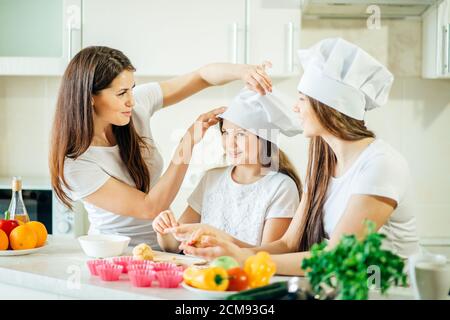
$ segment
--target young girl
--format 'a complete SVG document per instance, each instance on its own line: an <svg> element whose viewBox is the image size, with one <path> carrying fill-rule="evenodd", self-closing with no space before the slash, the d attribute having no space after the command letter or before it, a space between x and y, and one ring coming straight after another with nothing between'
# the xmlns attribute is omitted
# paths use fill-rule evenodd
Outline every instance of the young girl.
<svg viewBox="0 0 450 320"><path fill-rule="evenodd" d="M364 122L365 112L386 103L394 76L380 63L360 48L342 39L324 39L311 49L301 51L300 59L305 71L298 87L300 94L298 104L294 107L304 128L304 135L311 138L306 180L306 190L292 223L282 238L265 245L252 248L240 248L210 229L195 233L191 242L204 235L201 248L191 246L188 241L180 246L186 253L209 258L225 255L233 256L242 264L248 256L263 250L269 252L277 265L277 274L300 275L304 272L300 267L303 259L308 256L312 245L328 238L328 248L334 248L344 234L352 234L358 237L364 236L366 228L363 221L372 220L380 232L386 235L384 246L404 259L418 251L418 242L414 212L409 201L410 179L408 165L404 158L385 141L375 138L374 133L367 129ZM180 226L172 232L187 232L188 227Z"/></svg>
<svg viewBox="0 0 450 320"><path fill-rule="evenodd" d="M179 243L173 234L167 233L171 227L175 227L179 224L195 224L196 229L207 225L241 247L260 245L279 239L287 229L299 203L302 191L301 182L294 168L287 157L276 145L276 131L280 130L288 134L300 133L298 129L292 129L292 122L284 113L282 104L273 93L263 96L248 90L243 90L235 99L227 111L221 115L220 129L222 134L222 141L226 156L231 163L228 167L212 169L205 174L188 200L188 206L177 223L171 211L164 211L153 221L153 227L157 232L159 245L167 251L178 252Z"/></svg>

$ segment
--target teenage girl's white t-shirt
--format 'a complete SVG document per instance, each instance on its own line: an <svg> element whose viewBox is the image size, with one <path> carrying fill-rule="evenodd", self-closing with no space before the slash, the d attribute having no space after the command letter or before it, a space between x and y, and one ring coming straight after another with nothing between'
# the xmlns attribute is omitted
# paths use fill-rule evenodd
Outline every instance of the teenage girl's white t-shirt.
<svg viewBox="0 0 450 320"><path fill-rule="evenodd" d="M72 190L66 190L73 201L81 200L87 210L90 223L89 234L117 234L131 237L131 246L145 241L154 248L158 249L156 233L153 229L151 220L143 220L128 216L123 216L116 212L110 212L82 200L86 197L98 190L111 176L135 188L135 185L121 159L118 146L109 147L90 146L77 160L66 158L64 168L65 177ZM149 152L143 152L143 156L150 173L150 187L154 186L161 174L163 166L163 160L154 143L150 127L150 117L162 107L163 101L162 91L158 83L149 83L137 86L133 90L135 105L132 111L132 119L138 134L145 139L149 146Z"/></svg>
<svg viewBox="0 0 450 320"><path fill-rule="evenodd" d="M383 140L376 139L364 150L352 166L340 177L331 179L324 204L324 224L325 232L330 236L344 213L351 196L355 194L380 196L392 199L397 202L397 206L393 213L386 223L379 231L387 236L383 244L385 248L390 250L405 258L418 251L418 240L414 210L411 200L411 180L408 163L399 153Z"/></svg>
<svg viewBox="0 0 450 320"><path fill-rule="evenodd" d="M201 215L201 223L209 224L228 233L239 240L255 246L260 245L262 239L264 224L268 219L277 218L290 218L294 216L300 200L295 182L288 176L279 172L270 172L252 184L240 184L234 181L231 175L233 166L228 166L207 171L196 188L188 199L188 204Z"/></svg>

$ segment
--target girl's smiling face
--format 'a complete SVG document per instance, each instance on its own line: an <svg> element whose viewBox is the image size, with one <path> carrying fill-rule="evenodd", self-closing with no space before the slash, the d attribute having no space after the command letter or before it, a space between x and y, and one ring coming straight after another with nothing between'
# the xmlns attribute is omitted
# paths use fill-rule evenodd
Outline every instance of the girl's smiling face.
<svg viewBox="0 0 450 320"><path fill-rule="evenodd" d="M259 138L254 134L236 125L229 121L224 119L223 121L221 130L222 134L222 142L227 159L234 165L245 164L259 164Z"/></svg>
<svg viewBox="0 0 450 320"><path fill-rule="evenodd" d="M303 135L306 137L310 137L319 136L323 134L325 130L323 126L318 119L316 114L313 109L310 101L306 95L299 93L299 99L297 103L293 108L293 111L297 113L298 115L301 126L303 129Z"/></svg>

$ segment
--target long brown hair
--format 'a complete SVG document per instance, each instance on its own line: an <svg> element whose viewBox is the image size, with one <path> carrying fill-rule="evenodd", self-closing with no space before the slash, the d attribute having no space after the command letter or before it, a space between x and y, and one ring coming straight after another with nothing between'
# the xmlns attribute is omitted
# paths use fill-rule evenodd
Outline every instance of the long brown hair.
<svg viewBox="0 0 450 320"><path fill-rule="evenodd" d="M263 157L268 157L269 161L266 163L264 162L262 166L268 168L277 168L277 171L284 174L288 176L295 182L298 192L300 201L303 194L303 189L301 180L294 166L288 157L276 144L264 139L259 138L261 146L262 146L261 151Z"/></svg>
<svg viewBox="0 0 450 320"><path fill-rule="evenodd" d="M271 168L290 177L295 183L299 194L299 199L303 198L302 197L303 191L302 183L297 171L292 163L288 157L276 144L257 136L260 145L259 152L259 158L262 163L262 166L266 168ZM220 119L219 124L220 129L222 132L223 119Z"/></svg>
<svg viewBox="0 0 450 320"><path fill-rule="evenodd" d="M70 62L63 76L58 96L53 124L49 157L49 163L52 186L60 200L71 209L70 199L63 187L72 190L65 179L64 170L64 162L66 158L76 159L86 151L92 142L94 131L92 97L104 89L110 86L111 82L124 70L136 71L128 58L119 50L101 46L92 46L81 50ZM131 118L129 124L122 126L112 125L112 130L119 148L121 158L137 188L144 192L148 192L150 181L150 174L140 149L149 147L142 137L138 136Z"/></svg>
<svg viewBox="0 0 450 320"><path fill-rule="evenodd" d="M311 138L309 149L309 158L307 166L306 183L306 205L300 231L301 237L299 247L299 251L308 251L314 243L319 243L327 237L324 229L323 210L326 194L331 177L333 176L336 164L336 156L331 148L321 136ZM311 105L319 121L324 127L329 132L340 139L348 141L355 141L367 138L374 138L375 134L371 131L367 129L363 120L357 120L339 112L332 108L308 96Z"/></svg>

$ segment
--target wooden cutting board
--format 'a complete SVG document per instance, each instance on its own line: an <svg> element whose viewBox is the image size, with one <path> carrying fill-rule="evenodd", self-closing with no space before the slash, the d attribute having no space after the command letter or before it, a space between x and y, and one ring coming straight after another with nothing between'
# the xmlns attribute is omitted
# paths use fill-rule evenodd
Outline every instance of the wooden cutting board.
<svg viewBox="0 0 450 320"><path fill-rule="evenodd" d="M164 252L158 251L153 251L154 253L154 260L152 261L159 262L169 262L174 263L178 265L183 265L187 266L196 265L204 265L208 264L208 261L204 259L192 256L189 256Z"/></svg>

